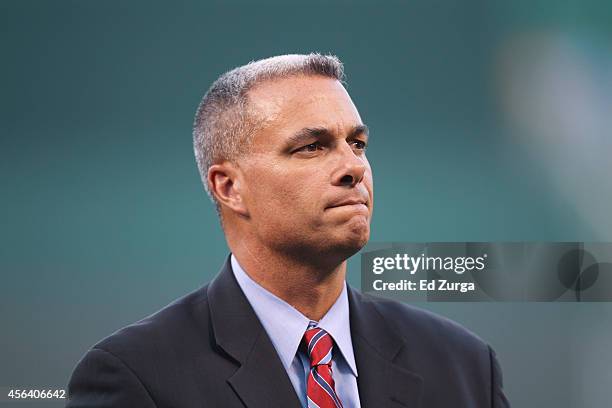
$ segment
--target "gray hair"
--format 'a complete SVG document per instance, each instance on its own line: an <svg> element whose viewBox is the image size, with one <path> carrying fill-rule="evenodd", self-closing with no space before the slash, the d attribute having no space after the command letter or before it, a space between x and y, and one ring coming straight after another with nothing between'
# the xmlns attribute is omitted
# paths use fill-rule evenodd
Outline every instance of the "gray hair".
<svg viewBox="0 0 612 408"><path fill-rule="evenodd" d="M209 188L207 178L208 170L213 164L226 160L234 160L246 152L254 134L262 120L257 118L256 114L248 103L247 92L257 84L267 80L284 78L296 75L319 75L343 81L344 77L343 64L336 56L312 53L307 55L282 55L251 62L246 65L235 68L219 77L207 91L198 107L195 117L193 128L194 151L201 178L206 191L219 210L219 206Z"/></svg>

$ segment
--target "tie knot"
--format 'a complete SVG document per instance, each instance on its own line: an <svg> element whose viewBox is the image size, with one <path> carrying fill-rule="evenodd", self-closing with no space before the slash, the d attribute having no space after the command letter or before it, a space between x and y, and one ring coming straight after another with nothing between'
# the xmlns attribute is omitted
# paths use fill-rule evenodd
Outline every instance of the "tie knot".
<svg viewBox="0 0 612 408"><path fill-rule="evenodd" d="M330 366L332 357L333 339L326 331L320 328L312 328L305 331L303 339L310 361L311 368L312 367L325 364Z"/></svg>

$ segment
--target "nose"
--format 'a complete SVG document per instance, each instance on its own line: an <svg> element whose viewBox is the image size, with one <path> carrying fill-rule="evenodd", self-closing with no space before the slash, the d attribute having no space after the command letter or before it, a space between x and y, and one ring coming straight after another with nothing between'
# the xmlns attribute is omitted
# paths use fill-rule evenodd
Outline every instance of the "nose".
<svg viewBox="0 0 612 408"><path fill-rule="evenodd" d="M337 160L337 164L332 174L332 184L339 186L347 186L352 187L358 184L363 180L366 170L365 157L356 154L348 143L342 143L341 147L338 148L339 152Z"/></svg>

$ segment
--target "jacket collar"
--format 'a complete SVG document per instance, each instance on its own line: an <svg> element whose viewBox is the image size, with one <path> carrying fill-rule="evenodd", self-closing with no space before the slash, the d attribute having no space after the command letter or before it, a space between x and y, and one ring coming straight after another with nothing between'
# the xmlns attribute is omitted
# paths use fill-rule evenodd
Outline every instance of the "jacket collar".
<svg viewBox="0 0 612 408"><path fill-rule="evenodd" d="M302 407L299 400L272 343L234 277L228 257L218 276L212 281L208 288L208 297L213 333L217 345L241 365L238 369L227 381L248 408L271 407Z"/></svg>
<svg viewBox="0 0 612 408"><path fill-rule="evenodd" d="M219 348L241 366L227 381L248 408L273 407L301 407L299 400L272 343L234 277L228 257L220 272L207 289L214 340ZM418 408L422 387L422 378L394 363L404 346L402 339L385 322L373 303L349 287L349 301L351 333L357 366L359 395L362 408L405 407Z"/></svg>
<svg viewBox="0 0 612 408"><path fill-rule="evenodd" d="M358 385L361 408L378 407L406 407L415 408L419 407L423 389L423 380L421 376L402 367L398 362L406 345L401 337L388 325L387 321L377 308L375 302L365 297L356 290L349 288L349 295L351 330L358 372Z"/></svg>

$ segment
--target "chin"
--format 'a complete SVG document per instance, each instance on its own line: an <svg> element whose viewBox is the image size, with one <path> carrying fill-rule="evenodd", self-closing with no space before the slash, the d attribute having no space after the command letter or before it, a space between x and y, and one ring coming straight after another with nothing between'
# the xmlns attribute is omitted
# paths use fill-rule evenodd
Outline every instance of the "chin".
<svg viewBox="0 0 612 408"><path fill-rule="evenodd" d="M363 247L369 238L370 232L370 222L369 217L361 216L353 216L346 226L348 230L347 235L357 240L366 240L362 245Z"/></svg>
<svg viewBox="0 0 612 408"><path fill-rule="evenodd" d="M342 235L338 237L338 247L340 247L344 250L342 252L347 254L347 258L358 252L358 251L365 246L369 239L370 233L370 229L369 220L359 217L357 217L342 229ZM357 219L361 218L361 220Z"/></svg>

